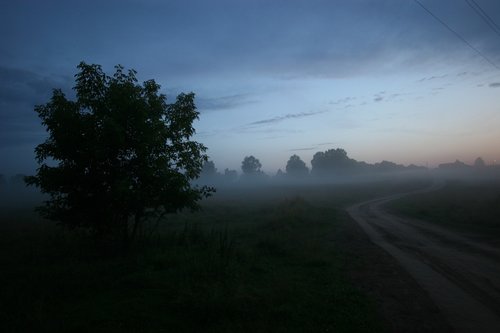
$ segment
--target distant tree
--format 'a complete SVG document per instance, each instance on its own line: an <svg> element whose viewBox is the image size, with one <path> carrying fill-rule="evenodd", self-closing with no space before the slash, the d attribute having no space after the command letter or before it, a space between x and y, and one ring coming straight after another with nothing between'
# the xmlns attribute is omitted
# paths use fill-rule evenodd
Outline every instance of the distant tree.
<svg viewBox="0 0 500 333"><path fill-rule="evenodd" d="M357 161L349 158L345 150L340 148L335 149L331 149L324 152L317 152L313 157L311 161L312 168L312 172L317 175L332 175L338 172L351 172L355 170L357 166Z"/></svg>
<svg viewBox="0 0 500 333"><path fill-rule="evenodd" d="M385 161L383 161L379 163L375 163L374 167L376 171L387 172L389 172L400 171L405 169L404 165L397 164L393 162L387 161L383 160Z"/></svg>
<svg viewBox="0 0 500 333"><path fill-rule="evenodd" d="M0 187L5 187L7 183L5 176L2 174L0 174Z"/></svg>
<svg viewBox="0 0 500 333"><path fill-rule="evenodd" d="M476 159L474 163L474 167L479 168L484 168L486 165L484 161L481 157L480 157L476 158Z"/></svg>
<svg viewBox="0 0 500 333"><path fill-rule="evenodd" d="M458 159L455 162L451 163L443 163L438 165L439 170L440 169L457 170L465 170L471 167Z"/></svg>
<svg viewBox="0 0 500 333"><path fill-rule="evenodd" d="M303 162L299 156L294 154L289 159L286 166L286 172L288 176L297 177L304 177L308 175L309 171L304 161Z"/></svg>
<svg viewBox="0 0 500 333"><path fill-rule="evenodd" d="M68 100L61 90L54 90L51 100L46 105L38 105L35 109L48 132L48 138L35 149L37 161L40 165L35 176L27 177L27 183L38 187L51 198L39 210L44 217L57 221L66 226L87 228L99 235L122 239L126 245L134 238L138 229L147 218L176 212L184 208L198 208L197 202L204 197L209 196L213 188L192 186L190 181L197 178L207 157L204 153L207 149L201 144L190 139L195 132L192 124L199 114L196 110L193 93L179 95L173 104L166 104L166 96L160 93L160 87L153 79L138 85L135 70L125 72L123 66L116 66L114 76L107 76L98 65L81 62L78 66L79 71L76 75L76 101Z"/></svg>
<svg viewBox="0 0 500 333"><path fill-rule="evenodd" d="M420 166L413 164L411 164L407 166L406 169L411 170L425 170L428 169L424 166Z"/></svg>
<svg viewBox="0 0 500 333"><path fill-rule="evenodd" d="M282 170L281 168L277 170L275 177L280 179L286 176L286 175Z"/></svg>
<svg viewBox="0 0 500 333"><path fill-rule="evenodd" d="M208 178L212 178L217 176L217 170L213 161L212 161L206 160L208 161L204 161L200 175L200 177Z"/></svg>
<svg viewBox="0 0 500 333"><path fill-rule="evenodd" d="M259 160L253 156L247 156L243 159L242 163L242 167L241 165L242 170L245 175L256 175L262 172L260 170L262 166Z"/></svg>
<svg viewBox="0 0 500 333"><path fill-rule="evenodd" d="M230 183L237 181L238 175L236 170L231 170L227 168L224 171L224 176L225 182Z"/></svg>

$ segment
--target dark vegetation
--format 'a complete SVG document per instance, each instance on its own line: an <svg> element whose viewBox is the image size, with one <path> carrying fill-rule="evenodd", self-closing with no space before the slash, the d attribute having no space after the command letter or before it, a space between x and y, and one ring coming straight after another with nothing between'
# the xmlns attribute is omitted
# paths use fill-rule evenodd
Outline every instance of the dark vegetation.
<svg viewBox="0 0 500 333"><path fill-rule="evenodd" d="M45 105L39 105L34 108L48 132L48 138L34 149L39 166L35 176L26 177L27 184L36 186L50 197L39 210L44 217L73 228L84 228L105 241L118 239L126 249L137 235L146 219L161 218L163 214L174 213L186 207L196 209L198 201L214 192L210 187L193 187L191 181L197 178L207 157L204 153L207 149L201 144L190 139L195 132L192 123L199 117L194 102L194 94L180 94L172 104L166 104L166 96L160 93L160 87L153 79L138 85L134 70L125 72L123 66L116 66L113 76L107 76L99 65L89 65L83 62L78 65L79 72L75 76L76 101L68 100L62 90L54 89L52 99Z"/></svg>
<svg viewBox="0 0 500 333"><path fill-rule="evenodd" d="M409 196L393 202L389 206L393 212L417 218L460 231L473 234L497 243L500 235L500 180L486 179L454 179L448 180L445 187L437 191Z"/></svg>
<svg viewBox="0 0 500 333"><path fill-rule="evenodd" d="M340 238L338 224L348 217L341 210L345 205L371 197L422 186L427 180L415 182L389 182L360 185L269 187L238 189L221 189L216 196L206 201L199 212L184 211L170 216L151 237L143 236L134 251L125 256L118 252L103 253L86 234L71 232L37 216L23 205L2 207L0 266L4 268L1 276L0 331L107 331L153 332L160 331L189 332L284 332L325 331L346 332L359 331L370 332L383 331L384 327L373 302L350 283L344 272L345 263L356 259L347 256L334 240Z"/></svg>
<svg viewBox="0 0 500 333"><path fill-rule="evenodd" d="M239 178L236 170L225 169L224 173L218 172L213 161L205 161L198 182L222 185L227 185L234 184L238 182L243 183L250 181L259 183L268 182L316 183L354 181L359 180L366 181L382 175L398 173L421 173L427 171L427 168L421 166L411 165L406 166L387 161L383 161L379 163L371 164L353 159L348 156L346 151L340 148L330 149L324 152L317 152L311 161L311 170L307 167L305 162L296 154L292 155L286 163L285 171L279 169L275 175L271 176L267 175L261 170L262 166L261 162L255 156L247 156L243 159L241 169L242 173Z"/></svg>

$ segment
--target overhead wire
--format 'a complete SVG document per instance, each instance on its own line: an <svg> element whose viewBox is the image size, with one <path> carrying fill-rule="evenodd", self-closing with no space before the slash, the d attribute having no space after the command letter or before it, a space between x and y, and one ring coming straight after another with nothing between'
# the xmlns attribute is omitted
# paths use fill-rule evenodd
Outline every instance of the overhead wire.
<svg viewBox="0 0 500 333"><path fill-rule="evenodd" d="M442 25L451 32L464 43L470 48L483 58L486 61L494 67L500 71L500 67L497 65L479 50L471 44L463 37L456 31L453 29L447 24L433 13L418 0L412 0L416 3L422 8L431 16Z"/></svg>
<svg viewBox="0 0 500 333"><path fill-rule="evenodd" d="M475 0L465 0L466 3L479 15L496 34L500 36L500 28L495 22L481 7Z"/></svg>

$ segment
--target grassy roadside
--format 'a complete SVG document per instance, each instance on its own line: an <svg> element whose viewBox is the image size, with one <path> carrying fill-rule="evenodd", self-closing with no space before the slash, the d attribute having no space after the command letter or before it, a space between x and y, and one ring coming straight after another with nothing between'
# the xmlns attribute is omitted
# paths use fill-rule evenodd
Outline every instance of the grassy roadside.
<svg viewBox="0 0 500 333"><path fill-rule="evenodd" d="M500 181L480 181L472 182L453 180L455 181L448 181L445 187L437 191L413 195L392 202L387 206L391 212L420 219L460 231L479 235L486 238L497 239L500 234Z"/></svg>
<svg viewBox="0 0 500 333"><path fill-rule="evenodd" d="M198 213L186 213L173 217L150 244L129 257L100 257L85 238L63 233L44 224L31 221L36 218L25 213L3 216L0 256L2 271L0 275L0 331L5 332L23 331L98 332L164 332L318 332L323 331L348 332L375 332L384 330L372 301L356 290L344 276L341 269L342 256L333 240L339 215L337 209L311 203L299 197L247 203L223 201L214 202Z"/></svg>

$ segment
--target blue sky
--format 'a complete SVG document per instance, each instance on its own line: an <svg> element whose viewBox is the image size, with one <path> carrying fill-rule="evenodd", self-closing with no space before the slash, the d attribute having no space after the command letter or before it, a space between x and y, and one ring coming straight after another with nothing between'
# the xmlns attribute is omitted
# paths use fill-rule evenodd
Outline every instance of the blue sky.
<svg viewBox="0 0 500 333"><path fill-rule="evenodd" d="M500 159L500 68L500 34L493 29L463 0L419 1L480 52L481 56L431 16L413 0L347 0L343 1L297 0L168 1L152 0L93 1L1 1L0 8L0 27L3 32L0 53L0 173L33 172L36 166L33 159L33 147L44 139L45 134L33 110L33 105L47 102L53 88L61 88L70 94L77 63L82 61L101 64L109 73L117 63L137 70L140 80L154 79L161 84L170 101L181 91L196 93L200 119L195 125L197 132L196 139L205 144L218 169L240 169L241 159L251 154L259 158L265 171L272 173L284 167L290 155L299 154L308 165L315 152L338 147L344 148L352 158L369 162L386 160L432 166L457 159L470 163L480 155L489 163ZM500 26L500 2L493 0L474 0L496 24Z"/></svg>

